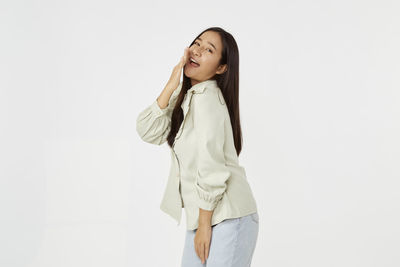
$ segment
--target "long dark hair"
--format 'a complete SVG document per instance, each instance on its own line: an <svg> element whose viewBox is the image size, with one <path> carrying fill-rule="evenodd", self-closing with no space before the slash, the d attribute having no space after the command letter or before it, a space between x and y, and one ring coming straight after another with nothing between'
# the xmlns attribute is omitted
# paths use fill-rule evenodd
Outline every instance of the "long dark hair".
<svg viewBox="0 0 400 267"><path fill-rule="evenodd" d="M227 64L227 71L221 74L217 74L210 79L215 79L219 88L220 88L227 106L230 116L236 152L238 156L242 148L242 134L240 122L239 101L239 52L237 44L233 36L229 33L219 27L211 27L202 31L191 43L189 47L193 45L197 38L207 31L213 31L218 33L222 41L222 49L221 58L219 64ZM167 140L169 146L172 147L177 133L183 121L183 112L181 105L186 93L191 87L191 83L190 78L183 74L182 88L177 98L176 103L171 116L171 128Z"/></svg>

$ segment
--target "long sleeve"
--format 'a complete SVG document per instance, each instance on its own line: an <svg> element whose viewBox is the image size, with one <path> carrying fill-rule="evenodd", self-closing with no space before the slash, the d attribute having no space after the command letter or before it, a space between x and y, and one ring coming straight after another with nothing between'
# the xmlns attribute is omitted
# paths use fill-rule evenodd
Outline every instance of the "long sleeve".
<svg viewBox="0 0 400 267"><path fill-rule="evenodd" d="M181 82L178 87L171 95L170 99L167 107L161 109L156 100L154 100L152 104L148 106L142 111L138 115L136 121L136 130L142 140L149 143L159 145L163 144L165 142L170 130L171 118L172 113L175 106L176 101L183 83Z"/></svg>
<svg viewBox="0 0 400 267"><path fill-rule="evenodd" d="M214 210L221 198L222 198L227 186L226 183L231 174L228 168L225 164L224 148L225 136L224 128L225 118L225 106L221 105L216 95L199 95L196 100L193 109L194 127L196 136L197 156L197 169L195 186L198 196L198 207L207 210Z"/></svg>

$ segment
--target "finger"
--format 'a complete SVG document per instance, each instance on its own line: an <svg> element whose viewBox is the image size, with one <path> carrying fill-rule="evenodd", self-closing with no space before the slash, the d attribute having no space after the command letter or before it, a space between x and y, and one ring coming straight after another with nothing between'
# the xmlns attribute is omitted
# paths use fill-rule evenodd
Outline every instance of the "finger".
<svg viewBox="0 0 400 267"><path fill-rule="evenodd" d="M189 50L187 46L184 51L184 56L183 54L184 59L184 63L186 63L188 58L188 54L190 54L188 52Z"/></svg>
<svg viewBox="0 0 400 267"><path fill-rule="evenodd" d="M197 245L195 245L195 249L197 256L201 259L200 253L199 249Z"/></svg>
<svg viewBox="0 0 400 267"><path fill-rule="evenodd" d="M181 58L181 63L183 66L186 62L186 57L184 54Z"/></svg>
<svg viewBox="0 0 400 267"><path fill-rule="evenodd" d="M181 58L177 65L176 64L177 71L179 71L183 68L184 64L185 66L184 59L182 56Z"/></svg>
<svg viewBox="0 0 400 267"><path fill-rule="evenodd" d="M186 47L184 53L185 59L187 59L189 54L189 49L190 48Z"/></svg>
<svg viewBox="0 0 400 267"><path fill-rule="evenodd" d="M198 244L197 249L197 253L200 260L202 261L202 256L200 247Z"/></svg>
<svg viewBox="0 0 400 267"><path fill-rule="evenodd" d="M204 245L203 243L200 247L200 254L202 263L204 263L205 259L204 254L204 249L205 251L204 246Z"/></svg>
<svg viewBox="0 0 400 267"><path fill-rule="evenodd" d="M199 249L198 251L197 246L195 243L194 248L195 252L196 250L196 254L200 259Z"/></svg>
<svg viewBox="0 0 400 267"><path fill-rule="evenodd" d="M209 246L207 243L205 246L205 258L207 261L209 254Z"/></svg>

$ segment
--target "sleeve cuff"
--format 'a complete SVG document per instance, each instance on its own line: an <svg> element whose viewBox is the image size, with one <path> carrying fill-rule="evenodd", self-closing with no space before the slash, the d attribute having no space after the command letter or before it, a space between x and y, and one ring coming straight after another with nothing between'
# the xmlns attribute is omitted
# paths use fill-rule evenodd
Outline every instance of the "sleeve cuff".
<svg viewBox="0 0 400 267"><path fill-rule="evenodd" d="M210 211L215 209L219 202L222 198L222 196L211 200L207 200L199 196L198 201L197 203L199 208Z"/></svg>
<svg viewBox="0 0 400 267"><path fill-rule="evenodd" d="M162 109L160 107L158 104L157 99L152 103L151 107L152 109L156 114L162 116L160 115L165 115L168 109L167 108L169 107L166 107Z"/></svg>

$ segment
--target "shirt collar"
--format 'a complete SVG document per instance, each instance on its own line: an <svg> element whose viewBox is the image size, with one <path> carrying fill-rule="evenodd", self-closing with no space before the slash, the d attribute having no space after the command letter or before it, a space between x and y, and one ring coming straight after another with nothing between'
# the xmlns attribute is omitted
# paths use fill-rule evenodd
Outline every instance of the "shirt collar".
<svg viewBox="0 0 400 267"><path fill-rule="evenodd" d="M209 79L198 83L194 85L189 89L188 89L187 93L190 93L192 91L198 93L203 93L205 89L205 88L214 87L218 87L217 82L217 81L213 79Z"/></svg>

